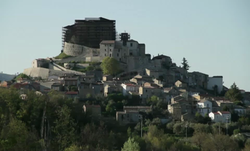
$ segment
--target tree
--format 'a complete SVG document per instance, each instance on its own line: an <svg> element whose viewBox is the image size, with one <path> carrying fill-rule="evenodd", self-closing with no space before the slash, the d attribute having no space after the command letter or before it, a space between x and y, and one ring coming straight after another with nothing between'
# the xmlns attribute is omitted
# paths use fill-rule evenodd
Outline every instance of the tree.
<svg viewBox="0 0 250 151"><path fill-rule="evenodd" d="M140 151L140 148L139 143L137 143L134 139L134 138L129 137L128 141L124 143L124 145L122 149L120 150L125 151Z"/></svg>
<svg viewBox="0 0 250 151"><path fill-rule="evenodd" d="M104 58L101 64L101 68L104 74L114 75L118 73L120 70L119 62L114 58L112 57L107 57L105 58Z"/></svg>
<svg viewBox="0 0 250 151"><path fill-rule="evenodd" d="M242 101L243 98L241 93L239 89L238 88L234 82L230 89L226 92L225 97L231 100L232 101L237 102L238 101Z"/></svg>
<svg viewBox="0 0 250 151"><path fill-rule="evenodd" d="M52 129L53 134L54 132L55 137L54 141L56 145L54 145L58 147L58 150L63 150L68 147L74 142L76 138L74 137L76 136L75 131L76 133L75 128L76 124L75 123L71 117L70 115L71 111L68 107L67 105L63 105L63 107L62 107L56 111L58 118L59 119L56 119L54 123L55 125Z"/></svg>
<svg viewBox="0 0 250 151"><path fill-rule="evenodd" d="M185 57L184 56L182 64L182 68L186 69L184 70L189 70L190 66L189 66L187 61Z"/></svg>

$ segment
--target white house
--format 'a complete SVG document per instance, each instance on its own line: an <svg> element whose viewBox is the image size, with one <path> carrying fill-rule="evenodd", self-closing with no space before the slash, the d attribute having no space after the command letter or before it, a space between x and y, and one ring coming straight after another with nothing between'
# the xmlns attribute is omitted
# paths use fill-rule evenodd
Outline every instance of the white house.
<svg viewBox="0 0 250 151"><path fill-rule="evenodd" d="M211 117L212 122L218 123L216 122L225 123L229 123L231 120L231 113L227 111L220 111L216 112L210 112L209 115L210 119Z"/></svg>
<svg viewBox="0 0 250 151"><path fill-rule="evenodd" d="M212 110L212 102L206 99L204 99L202 100L196 104L197 110L202 116L206 116L204 115L209 114Z"/></svg>
<svg viewBox="0 0 250 151"><path fill-rule="evenodd" d="M133 94L138 94L139 92L139 86L135 84L129 83L123 83L121 84L122 88L122 91L124 96L130 95Z"/></svg>
<svg viewBox="0 0 250 151"><path fill-rule="evenodd" d="M223 76L212 76L214 77L209 77L208 80L207 85L207 89L212 90L214 90L214 86L218 85L217 86L218 93L222 93L221 92L223 89Z"/></svg>

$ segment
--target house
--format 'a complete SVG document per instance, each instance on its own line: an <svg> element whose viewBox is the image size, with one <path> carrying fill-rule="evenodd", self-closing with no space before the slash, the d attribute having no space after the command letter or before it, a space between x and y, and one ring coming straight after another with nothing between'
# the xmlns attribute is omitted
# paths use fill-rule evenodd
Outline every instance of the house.
<svg viewBox="0 0 250 151"><path fill-rule="evenodd" d="M205 115L210 113L211 111L212 113L212 102L207 99L203 99L201 100L196 104L197 112L199 112L204 118Z"/></svg>
<svg viewBox="0 0 250 151"><path fill-rule="evenodd" d="M105 81L112 81L113 80L113 76L109 75L103 75L102 80Z"/></svg>
<svg viewBox="0 0 250 151"><path fill-rule="evenodd" d="M186 88L187 87L187 83L179 80L178 79L175 83L175 86L179 88Z"/></svg>
<svg viewBox="0 0 250 151"><path fill-rule="evenodd" d="M73 98L72 99L78 98L78 92L72 91L67 91L66 93L65 91L65 95L69 98Z"/></svg>
<svg viewBox="0 0 250 151"><path fill-rule="evenodd" d="M241 106L235 106L234 109L235 113L239 114L237 115L240 116L244 116L246 113L246 108L245 108Z"/></svg>
<svg viewBox="0 0 250 151"><path fill-rule="evenodd" d="M203 88L207 88L208 76L209 75L199 72L191 72L193 73L189 73L193 75L195 79L194 80L196 85Z"/></svg>
<svg viewBox="0 0 250 151"><path fill-rule="evenodd" d="M223 76L212 76L214 77L210 77L208 78L207 87L208 90L216 90L219 95L223 90Z"/></svg>
<svg viewBox="0 0 250 151"><path fill-rule="evenodd" d="M122 90L122 92L124 96L131 96L133 94L138 94L139 92L139 86L135 84L131 83L123 83L121 84Z"/></svg>
<svg viewBox="0 0 250 151"><path fill-rule="evenodd" d="M215 100L215 101L218 105L220 108L220 110L224 110L222 109L226 107L230 109L234 107L234 103L229 100L223 100L225 99L221 100Z"/></svg>
<svg viewBox="0 0 250 151"><path fill-rule="evenodd" d="M51 86L51 90L60 91L64 90L63 89L63 87L61 83L53 83Z"/></svg>
<svg viewBox="0 0 250 151"><path fill-rule="evenodd" d="M96 81L95 79L95 75L83 75L85 76L81 76L81 81L85 82L86 83L92 83Z"/></svg>
<svg viewBox="0 0 250 151"><path fill-rule="evenodd" d="M159 69L154 68L152 69L146 68L145 71L147 76L154 77L152 78L157 78L157 79L161 76L163 75L163 71Z"/></svg>
<svg viewBox="0 0 250 151"><path fill-rule="evenodd" d="M117 111L116 114L116 121L120 122L119 123L124 125L129 124L135 124L139 122L142 116L141 114L142 112L146 112L152 110L152 107L150 106L124 106L123 109L123 111Z"/></svg>
<svg viewBox="0 0 250 151"><path fill-rule="evenodd" d="M81 82L79 89L79 98L82 99L86 98L88 95L95 96L103 96L104 88L102 83L89 83Z"/></svg>
<svg viewBox="0 0 250 151"><path fill-rule="evenodd" d="M9 88L12 83L11 81L3 81L0 83L0 87L6 87L7 88L8 86Z"/></svg>
<svg viewBox="0 0 250 151"><path fill-rule="evenodd" d="M93 117L100 117L101 115L101 109L100 105L83 105L83 108L84 112L92 116Z"/></svg>
<svg viewBox="0 0 250 151"><path fill-rule="evenodd" d="M141 100L145 100L149 98L153 95L155 95L159 97L159 95L160 97L162 93L163 95L163 91L162 90L158 85L147 82L142 85L144 86L140 86L139 89L139 96L143 99Z"/></svg>
<svg viewBox="0 0 250 151"><path fill-rule="evenodd" d="M160 55L153 57L152 61L151 61L155 69L156 68L160 69L162 68L166 68L166 69L170 68L170 67L172 63L172 61L171 57L163 55Z"/></svg>
<svg viewBox="0 0 250 151"><path fill-rule="evenodd" d="M62 85L63 83L64 88L70 90L70 87L74 86L77 87L80 85L80 81L78 77L72 78L67 78L69 77L65 78L62 80Z"/></svg>
<svg viewBox="0 0 250 151"><path fill-rule="evenodd" d="M227 111L219 111L217 112L211 112L209 113L209 117L210 117L212 122L219 123L217 122L224 123L229 123L231 120L231 113Z"/></svg>
<svg viewBox="0 0 250 151"><path fill-rule="evenodd" d="M135 124L139 122L142 116L139 113L139 111L128 111L124 110L126 111L117 111L116 114L116 121L120 122L118 123L123 125L130 124Z"/></svg>
<svg viewBox="0 0 250 151"><path fill-rule="evenodd" d="M172 116L175 120L181 120L182 116L182 115L187 113L189 114L193 114L193 111L191 102L176 102L178 103L170 104L168 106L168 111Z"/></svg>
<svg viewBox="0 0 250 151"><path fill-rule="evenodd" d="M104 83L104 95L105 97L109 95L107 94L117 93L122 92L121 83L117 82L106 82L108 83Z"/></svg>
<svg viewBox="0 0 250 151"><path fill-rule="evenodd" d="M145 75L141 75L139 74L130 79L130 82L136 83L138 85L142 85L146 82L153 82L152 77Z"/></svg>

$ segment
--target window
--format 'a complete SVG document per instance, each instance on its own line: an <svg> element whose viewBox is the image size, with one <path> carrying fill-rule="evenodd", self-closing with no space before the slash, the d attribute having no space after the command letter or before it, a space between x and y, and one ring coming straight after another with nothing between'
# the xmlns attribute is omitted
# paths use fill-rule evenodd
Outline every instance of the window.
<svg viewBox="0 0 250 151"><path fill-rule="evenodd" d="M133 43L130 43L130 46L133 47Z"/></svg>
<svg viewBox="0 0 250 151"><path fill-rule="evenodd" d="M144 91L147 92L147 90Z"/></svg>
<svg viewBox="0 0 250 151"><path fill-rule="evenodd" d="M117 53L117 57L119 57L119 53Z"/></svg>

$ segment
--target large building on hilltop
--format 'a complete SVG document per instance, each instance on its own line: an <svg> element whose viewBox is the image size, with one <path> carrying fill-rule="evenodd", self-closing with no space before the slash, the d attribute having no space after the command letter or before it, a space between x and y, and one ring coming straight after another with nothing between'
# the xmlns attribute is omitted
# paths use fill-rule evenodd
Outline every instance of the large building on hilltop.
<svg viewBox="0 0 250 151"><path fill-rule="evenodd" d="M101 17L97 18L85 18L85 20L75 20L75 24L63 27L62 32L62 46L64 47L65 42L70 43L81 45L92 48L99 48L99 45L102 40L115 40L116 36L116 33L115 20L111 20L104 18Z"/></svg>

